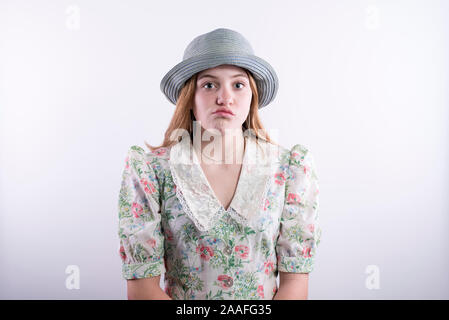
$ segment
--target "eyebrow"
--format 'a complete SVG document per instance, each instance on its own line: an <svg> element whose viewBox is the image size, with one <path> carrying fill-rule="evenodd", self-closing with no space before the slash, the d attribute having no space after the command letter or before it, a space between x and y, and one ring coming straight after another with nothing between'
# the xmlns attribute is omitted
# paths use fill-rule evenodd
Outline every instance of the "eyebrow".
<svg viewBox="0 0 449 320"><path fill-rule="evenodd" d="M208 74L204 74L197 78L199 79L196 80L199 80L203 78L208 77L216 79L218 79L218 77ZM236 74L230 78L233 78L241 76L247 78L247 75L246 74L238 73L240 74Z"/></svg>

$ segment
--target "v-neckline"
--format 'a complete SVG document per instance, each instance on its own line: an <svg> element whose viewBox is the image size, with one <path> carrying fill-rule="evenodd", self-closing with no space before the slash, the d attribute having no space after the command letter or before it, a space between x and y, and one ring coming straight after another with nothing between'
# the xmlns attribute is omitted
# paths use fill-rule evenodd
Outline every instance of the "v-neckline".
<svg viewBox="0 0 449 320"><path fill-rule="evenodd" d="M220 206L224 211L229 212L233 206L235 200L243 181L246 167L245 163L247 158L248 150L248 142L249 138L246 136L244 136L244 153L242 159L242 164L240 168L240 171L236 187L230 203L227 209L225 207L221 202L218 197L216 193L212 187L199 161L197 154L195 150L193 150L194 164L198 166L198 169L200 173L201 178L206 185L209 189L214 199Z"/></svg>
<svg viewBox="0 0 449 320"><path fill-rule="evenodd" d="M176 195L185 213L193 222L199 230L204 231L208 230L214 226L220 217L225 212L242 224L248 224L263 208L263 200L268 191L270 185L272 170L276 168L277 164L272 162L278 158L266 158L265 151L258 155L256 137L250 133L246 138L246 143L241 170L234 195L227 210L223 206L215 194L201 167L196 153L190 140L180 141L171 147L169 161L171 176L176 187ZM276 147L261 139L262 149L266 147L271 150Z"/></svg>

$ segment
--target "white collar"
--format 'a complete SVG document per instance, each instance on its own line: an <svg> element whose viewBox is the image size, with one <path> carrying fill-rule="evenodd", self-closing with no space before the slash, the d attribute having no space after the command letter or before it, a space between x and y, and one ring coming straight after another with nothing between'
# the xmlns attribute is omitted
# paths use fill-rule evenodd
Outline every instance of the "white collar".
<svg viewBox="0 0 449 320"><path fill-rule="evenodd" d="M184 139L171 147L169 163L174 182L177 187L176 193L186 214L191 218L200 231L206 231L213 227L225 210L215 195L201 167L190 139ZM257 139L254 134L245 134L246 143L241 171L236 191L227 212L229 213L241 223L248 224L263 206L263 201L268 190L272 174L279 164L279 146L269 143L262 139Z"/></svg>

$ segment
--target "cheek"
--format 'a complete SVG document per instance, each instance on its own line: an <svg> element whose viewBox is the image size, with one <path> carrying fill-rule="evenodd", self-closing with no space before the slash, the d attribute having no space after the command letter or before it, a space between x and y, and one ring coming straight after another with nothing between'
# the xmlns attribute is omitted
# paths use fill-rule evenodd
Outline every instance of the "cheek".
<svg viewBox="0 0 449 320"><path fill-rule="evenodd" d="M248 92L239 92L241 93L235 96L236 101L235 99L236 106L238 109L239 114L248 113L250 109L250 106L252 98L252 92L250 91Z"/></svg>
<svg viewBox="0 0 449 320"><path fill-rule="evenodd" d="M247 111L249 111L251 102L252 100L252 92L250 91L248 92L242 97L242 101L244 105L248 106L247 109Z"/></svg>
<svg viewBox="0 0 449 320"><path fill-rule="evenodd" d="M210 101L215 99L215 97L213 94L209 93L209 94L203 91L197 91L195 94L195 101L198 101L198 103L202 103L200 102L206 103L210 103Z"/></svg>
<svg viewBox="0 0 449 320"><path fill-rule="evenodd" d="M249 113L252 99L252 92L249 93L249 94L245 96L244 101L245 101L243 105L245 106L244 110L243 111L244 115L243 115L245 119Z"/></svg>
<svg viewBox="0 0 449 320"><path fill-rule="evenodd" d="M204 101L202 97L196 96L195 95L193 110L195 117L197 121L199 120L203 122L205 121L205 117L206 111L208 104Z"/></svg>
<svg viewBox="0 0 449 320"><path fill-rule="evenodd" d="M239 108L237 112L237 116L238 120L236 119L239 122L243 123L247 118L249 113L250 107L244 106L246 107Z"/></svg>

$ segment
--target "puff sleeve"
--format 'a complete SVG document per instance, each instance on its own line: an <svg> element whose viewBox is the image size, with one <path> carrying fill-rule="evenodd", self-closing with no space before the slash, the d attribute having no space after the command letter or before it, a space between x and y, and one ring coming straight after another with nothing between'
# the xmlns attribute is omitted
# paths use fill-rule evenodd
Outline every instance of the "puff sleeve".
<svg viewBox="0 0 449 320"><path fill-rule="evenodd" d="M319 191L317 174L315 168L313 157L309 150L301 145L297 144L291 149L290 154L286 184L284 204L282 213L278 239L276 246L276 250L278 265L278 271L296 273L308 273L312 271L317 247L320 241L321 234L321 230L318 219L318 195Z"/></svg>
<svg viewBox="0 0 449 320"><path fill-rule="evenodd" d="M122 276L126 279L136 279L157 276L165 272L164 257L164 239L161 227L160 196L159 182L151 163L157 160L138 146L132 146L129 150L125 162L125 167L122 174L122 181L119 194L118 212L119 218L119 253L122 264Z"/></svg>

